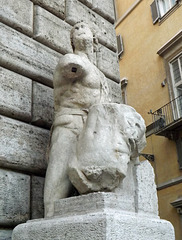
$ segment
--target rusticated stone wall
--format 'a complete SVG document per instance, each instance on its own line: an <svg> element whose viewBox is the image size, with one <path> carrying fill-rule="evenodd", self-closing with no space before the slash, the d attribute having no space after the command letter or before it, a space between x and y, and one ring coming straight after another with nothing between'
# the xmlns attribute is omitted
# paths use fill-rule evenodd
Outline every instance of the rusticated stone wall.
<svg viewBox="0 0 182 240"><path fill-rule="evenodd" d="M20 223L25 222L29 219L39 218L43 217L43 191L44 179L46 168L46 151L49 140L49 132L53 119L53 96L52 81L53 71L60 57L64 54L72 51L69 39L70 29L77 21L82 20L86 21L95 31L99 40L98 49L96 53L97 65L107 78L111 93L111 98L113 102L121 102L121 93L119 81L119 70L116 52L116 40L114 26L114 13L113 0L7 0L1 0L0 17L0 240L7 240L11 239L11 233L13 228Z"/></svg>

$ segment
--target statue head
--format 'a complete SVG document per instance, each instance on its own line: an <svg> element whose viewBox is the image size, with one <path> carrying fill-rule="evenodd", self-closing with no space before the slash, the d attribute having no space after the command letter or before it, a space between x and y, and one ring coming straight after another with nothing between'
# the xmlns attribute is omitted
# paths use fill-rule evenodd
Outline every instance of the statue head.
<svg viewBox="0 0 182 240"><path fill-rule="evenodd" d="M86 23L82 22L79 22L75 24L72 29L70 34L72 49L73 47L73 51L77 50L80 51L84 51L84 50L89 48L93 48L94 43L96 43L96 39L93 32L92 31Z"/></svg>

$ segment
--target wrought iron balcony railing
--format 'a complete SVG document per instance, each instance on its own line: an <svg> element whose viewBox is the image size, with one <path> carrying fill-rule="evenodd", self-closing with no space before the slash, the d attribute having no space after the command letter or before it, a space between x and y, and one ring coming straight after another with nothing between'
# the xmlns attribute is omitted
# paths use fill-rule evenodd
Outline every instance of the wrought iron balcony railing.
<svg viewBox="0 0 182 240"><path fill-rule="evenodd" d="M182 126L182 95L174 99L159 109L152 113L153 122L153 126L154 132L155 133L159 135L166 135L164 131L173 130L181 126Z"/></svg>

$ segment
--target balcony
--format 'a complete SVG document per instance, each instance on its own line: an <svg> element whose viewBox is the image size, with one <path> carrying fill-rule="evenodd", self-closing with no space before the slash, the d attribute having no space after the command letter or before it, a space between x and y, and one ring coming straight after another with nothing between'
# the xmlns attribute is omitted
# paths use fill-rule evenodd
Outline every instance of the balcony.
<svg viewBox="0 0 182 240"><path fill-rule="evenodd" d="M170 139L174 139L176 137L177 137L179 130L182 129L182 95L174 99L159 109L152 113L153 125L154 134L167 137Z"/></svg>

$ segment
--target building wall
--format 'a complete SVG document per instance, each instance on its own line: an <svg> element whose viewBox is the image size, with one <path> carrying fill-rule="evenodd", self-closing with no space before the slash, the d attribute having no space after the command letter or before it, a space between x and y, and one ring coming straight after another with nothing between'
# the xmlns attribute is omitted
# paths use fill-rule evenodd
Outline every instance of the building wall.
<svg viewBox="0 0 182 240"><path fill-rule="evenodd" d="M168 83L163 88L161 84L166 78L166 72L163 58L157 54L158 50L175 35L182 29L182 24L180 20L182 13L181 0L177 9L159 22L153 25L150 6L153 1L152 0L130 1L116 1L117 16L119 17L116 22L116 32L123 37L124 51L120 60L120 73L121 79L125 77L128 79L127 91L127 103L135 108L144 118L147 126L152 123L152 115L147 113L158 109L170 101ZM169 220L173 223L176 231L176 240L180 240L182 235L182 227L180 221L180 215L176 213L176 209L171 206L170 202L172 202L182 195L182 191L177 183L182 180L182 172L179 168L175 142L164 137L152 134L147 139L147 148L142 152L149 154L153 154L155 158L155 162L152 164L155 170L156 178L156 182L159 187L158 189L159 203L159 210L161 218ZM132 10L132 5L135 6ZM163 185L164 189L160 188Z"/></svg>
<svg viewBox="0 0 182 240"><path fill-rule="evenodd" d="M28 220L43 217L43 192L44 178L47 164L46 159L46 152L50 136L49 132L53 119L53 92L52 85L53 71L60 57L64 54L72 51L69 39L70 29L76 22L82 20L88 23L97 34L99 41L98 48L96 53L97 65L105 74L109 85L111 102L121 102L121 96L119 71L118 62L116 55L116 44L114 24L114 9L112 0L31 0L1 0L0 17L0 47L1 51L0 58L0 163L0 240L11 239L12 229L18 224Z"/></svg>

